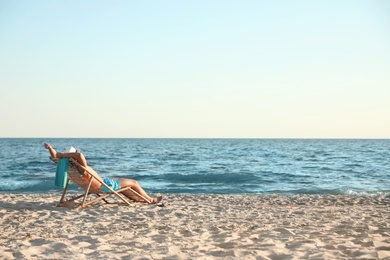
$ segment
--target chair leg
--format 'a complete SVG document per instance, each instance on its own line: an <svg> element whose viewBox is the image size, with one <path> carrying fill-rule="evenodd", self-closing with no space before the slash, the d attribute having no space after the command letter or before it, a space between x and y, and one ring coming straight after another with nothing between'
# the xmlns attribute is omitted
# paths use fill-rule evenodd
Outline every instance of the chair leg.
<svg viewBox="0 0 390 260"><path fill-rule="evenodd" d="M89 183L88 182L88 187L85 193L85 195L82 202L81 206L84 207L86 200L87 195L88 197L89 192L92 182L93 178L91 176Z"/></svg>
<svg viewBox="0 0 390 260"><path fill-rule="evenodd" d="M62 204L64 200L65 196L66 193L70 182L70 180L68 177L66 185L62 194L59 204Z"/></svg>

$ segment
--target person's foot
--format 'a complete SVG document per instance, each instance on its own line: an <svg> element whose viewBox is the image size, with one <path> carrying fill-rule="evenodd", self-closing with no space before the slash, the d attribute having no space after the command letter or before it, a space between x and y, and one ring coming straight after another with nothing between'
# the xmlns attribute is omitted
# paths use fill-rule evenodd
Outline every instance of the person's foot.
<svg viewBox="0 0 390 260"><path fill-rule="evenodd" d="M164 206L164 204L162 200L163 200L163 196L159 196L155 198L153 198L152 203L153 204L157 205L155 206L160 206L160 207Z"/></svg>

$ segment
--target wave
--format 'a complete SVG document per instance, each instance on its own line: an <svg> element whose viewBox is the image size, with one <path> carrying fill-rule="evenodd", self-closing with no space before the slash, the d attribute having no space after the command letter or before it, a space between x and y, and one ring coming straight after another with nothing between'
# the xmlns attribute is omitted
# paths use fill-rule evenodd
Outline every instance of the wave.
<svg viewBox="0 0 390 260"><path fill-rule="evenodd" d="M390 195L390 190L385 190L369 191L355 190L349 189L344 191L344 194L349 195L367 196L374 195Z"/></svg>
<svg viewBox="0 0 390 260"><path fill-rule="evenodd" d="M294 194L302 195L306 194L311 195L346 195L367 196L386 195L390 195L390 190L384 190L368 191L349 189L338 189L340 188L332 189L321 189L314 188L310 189L303 189L281 190L271 190L264 193L277 194L287 194L296 195Z"/></svg>
<svg viewBox="0 0 390 260"><path fill-rule="evenodd" d="M241 173L232 173L216 174L212 173L198 174L187 174L169 173L158 176L160 179L174 183L221 183L225 184L238 183L243 183L260 181L260 179L255 176L251 174Z"/></svg>
<svg viewBox="0 0 390 260"><path fill-rule="evenodd" d="M22 190L26 189L31 190L31 188L35 186L42 185L42 182L38 180L27 180L17 181L13 180L7 181L2 180L0 183L0 191L15 191Z"/></svg>

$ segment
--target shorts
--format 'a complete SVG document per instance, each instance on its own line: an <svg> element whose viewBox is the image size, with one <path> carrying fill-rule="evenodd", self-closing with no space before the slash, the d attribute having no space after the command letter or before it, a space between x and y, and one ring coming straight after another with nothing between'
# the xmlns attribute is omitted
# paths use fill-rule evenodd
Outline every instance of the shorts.
<svg viewBox="0 0 390 260"><path fill-rule="evenodd" d="M103 181L105 184L115 191L120 189L120 182L119 180L115 180L107 178L104 178ZM108 188L103 185L102 185L100 189L102 191L106 193L110 193L111 192Z"/></svg>

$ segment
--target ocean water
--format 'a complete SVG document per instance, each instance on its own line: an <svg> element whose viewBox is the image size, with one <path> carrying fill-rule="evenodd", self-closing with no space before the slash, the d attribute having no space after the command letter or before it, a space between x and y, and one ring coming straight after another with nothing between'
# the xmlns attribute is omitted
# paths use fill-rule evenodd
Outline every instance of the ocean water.
<svg viewBox="0 0 390 260"><path fill-rule="evenodd" d="M128 178L136 179L148 193L203 193L226 194L257 194L266 193L289 194L390 194L390 140L310 139L10 139L0 139L0 192L7 193L13 192L40 193L62 190L54 186L55 166L49 159L49 152L43 148L43 143L48 142L58 151L62 151L71 145L80 149L85 155L89 164L102 176Z"/></svg>

